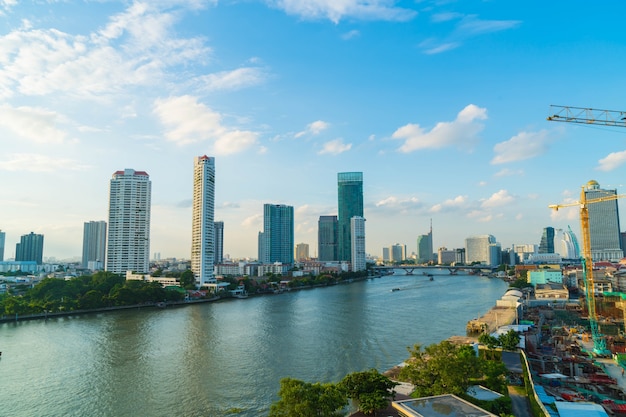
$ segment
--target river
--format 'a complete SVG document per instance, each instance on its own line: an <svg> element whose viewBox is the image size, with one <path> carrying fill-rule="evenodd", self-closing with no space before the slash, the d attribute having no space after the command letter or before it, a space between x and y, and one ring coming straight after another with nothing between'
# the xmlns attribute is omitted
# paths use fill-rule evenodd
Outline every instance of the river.
<svg viewBox="0 0 626 417"><path fill-rule="evenodd" d="M464 335L466 322L483 314L504 294L508 285L499 279L464 275L450 276L446 270L435 270L433 282L423 275L395 275L342 285L172 308L131 310L0 324L0 416L236 416L247 417L266 416L272 402L276 401L280 379L287 376L310 382L336 382L348 373L374 368L383 371L408 358L407 347L417 343L425 346L455 335Z"/></svg>

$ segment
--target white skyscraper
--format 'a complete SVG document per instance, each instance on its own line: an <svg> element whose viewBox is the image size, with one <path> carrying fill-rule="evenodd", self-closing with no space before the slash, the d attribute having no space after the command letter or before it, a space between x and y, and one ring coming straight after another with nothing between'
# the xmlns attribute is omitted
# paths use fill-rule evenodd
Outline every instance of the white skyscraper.
<svg viewBox="0 0 626 417"><path fill-rule="evenodd" d="M215 239L214 209L215 189L215 160L205 155L194 159L194 179L192 214L192 234L191 267L197 282L201 285L214 281Z"/></svg>
<svg viewBox="0 0 626 417"><path fill-rule="evenodd" d="M99 270L103 269L104 265L106 249L106 221L90 221L84 223L83 243L82 264L83 268L88 268L94 270Z"/></svg>
<svg viewBox="0 0 626 417"><path fill-rule="evenodd" d="M108 232L106 264L105 269L111 272L122 274L129 270L139 273L148 273L149 267L151 184L148 173L141 171L136 171L132 169L114 172L110 184Z"/></svg>
<svg viewBox="0 0 626 417"><path fill-rule="evenodd" d="M362 271L366 269L365 234L365 219L360 216L355 216L350 219L351 229L351 253L352 271Z"/></svg>

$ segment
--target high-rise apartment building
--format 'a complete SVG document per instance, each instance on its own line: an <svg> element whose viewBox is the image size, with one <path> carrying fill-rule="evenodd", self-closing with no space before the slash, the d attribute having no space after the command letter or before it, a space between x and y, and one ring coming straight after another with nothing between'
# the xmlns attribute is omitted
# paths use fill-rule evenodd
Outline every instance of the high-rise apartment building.
<svg viewBox="0 0 626 417"><path fill-rule="evenodd" d="M326 261L338 261L338 220L337 216L324 215L326 216L320 216L318 222L318 260L323 262Z"/></svg>
<svg viewBox="0 0 626 417"><path fill-rule="evenodd" d="M593 261L607 260L610 261L618 261L625 255L621 246L619 216L617 199L612 200L602 201L588 204L589 226L591 249L591 253ZM616 189L601 189L598 182L591 180L586 185L584 192L587 201L603 197L614 196L617 194Z"/></svg>
<svg viewBox="0 0 626 417"><path fill-rule="evenodd" d="M104 268L106 249L106 235L107 225L105 221L90 221L84 223L82 257L82 267L94 270L99 270Z"/></svg>
<svg viewBox="0 0 626 417"><path fill-rule="evenodd" d="M215 221L214 224L215 254L214 264L221 264L223 261L224 229L224 221Z"/></svg>
<svg viewBox="0 0 626 417"><path fill-rule="evenodd" d="M110 181L107 249L105 270L115 273L122 274L129 270L139 273L147 273L149 269L151 190L151 182L148 174L144 171L136 171L132 169L114 172Z"/></svg>
<svg viewBox="0 0 626 417"><path fill-rule="evenodd" d="M395 244L390 247L390 251L391 261L396 262L401 262L405 260L406 260L406 245L402 245L398 243L396 244Z"/></svg>
<svg viewBox="0 0 626 417"><path fill-rule="evenodd" d="M491 235L481 235L466 238L465 242L466 262L467 264L471 264L477 262L484 265L493 266L500 264L500 253L501 251L499 243L497 243L495 237Z"/></svg>
<svg viewBox="0 0 626 417"><path fill-rule="evenodd" d="M351 219L351 270L354 272L366 270L365 231L365 219L360 216L353 216Z"/></svg>
<svg viewBox="0 0 626 417"><path fill-rule="evenodd" d="M29 235L21 235L20 242L16 244L16 252L15 261L34 261L40 266L43 262L43 252L44 236L40 234L34 234L32 231Z"/></svg>
<svg viewBox="0 0 626 417"><path fill-rule="evenodd" d="M310 259L309 252L309 245L305 243L300 243L296 245L295 252L295 259L298 261L304 261Z"/></svg>
<svg viewBox="0 0 626 417"><path fill-rule="evenodd" d="M555 228L551 227L544 228L539 247L538 253L555 253L554 247L555 235Z"/></svg>
<svg viewBox="0 0 626 417"><path fill-rule="evenodd" d="M4 232L0 230L0 262L4 261L5 239L6 235L5 232Z"/></svg>
<svg viewBox="0 0 626 417"><path fill-rule="evenodd" d="M259 262L265 264L269 264L277 262L284 264L293 264L294 260L294 213L293 206L269 204L264 204L263 231L259 233L258 247L259 257Z"/></svg>
<svg viewBox="0 0 626 417"><path fill-rule="evenodd" d="M215 183L215 160L205 155L194 159L193 197L192 208L192 237L191 260L191 270L200 286L214 281L215 243L214 203Z"/></svg>
<svg viewBox="0 0 626 417"><path fill-rule="evenodd" d="M427 264L433 262L434 252L433 242L432 225L432 221L431 223L429 233L425 235L419 235L417 239L417 264Z"/></svg>
<svg viewBox="0 0 626 417"><path fill-rule="evenodd" d="M351 261L352 248L351 241L351 221L352 217L363 217L363 172L344 172L338 174L338 261Z"/></svg>

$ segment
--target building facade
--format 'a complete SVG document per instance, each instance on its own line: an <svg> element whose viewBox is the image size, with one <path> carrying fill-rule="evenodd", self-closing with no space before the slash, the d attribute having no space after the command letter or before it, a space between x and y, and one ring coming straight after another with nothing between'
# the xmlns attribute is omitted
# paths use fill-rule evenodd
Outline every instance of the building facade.
<svg viewBox="0 0 626 417"><path fill-rule="evenodd" d="M287 265L292 265L294 261L294 213L293 206L269 204L264 204L263 231L259 233L258 247L259 257L259 261L263 264L271 264L277 262Z"/></svg>
<svg viewBox="0 0 626 417"><path fill-rule="evenodd" d="M398 243L396 243L390 247L390 251L391 261L396 262L401 262L405 260L406 260L406 245L402 245Z"/></svg>
<svg viewBox="0 0 626 417"><path fill-rule="evenodd" d="M215 189L215 160L205 155L194 159L192 214L192 236L191 259L191 269L199 286L214 282L215 241L214 203Z"/></svg>
<svg viewBox="0 0 626 417"><path fill-rule="evenodd" d="M108 229L107 234L107 249L105 269L113 273L124 274L129 270L139 273L149 272L151 189L151 182L148 174L144 171L136 171L132 169L114 172L110 181Z"/></svg>
<svg viewBox="0 0 626 417"><path fill-rule="evenodd" d="M29 261L33 261L40 265L43 263L43 254L44 236L40 234L34 234L32 231L29 235L21 235L20 242L16 244L16 251L15 260L16 262Z"/></svg>
<svg viewBox="0 0 626 417"><path fill-rule="evenodd" d="M5 241L6 233L0 230L0 262L4 261Z"/></svg>
<svg viewBox="0 0 626 417"><path fill-rule="evenodd" d="M324 216L320 216L318 222L318 260L326 262L329 261L338 261L338 220L337 216L332 216L326 215Z"/></svg>
<svg viewBox="0 0 626 417"><path fill-rule="evenodd" d="M215 221L214 224L215 254L214 264L216 265L222 263L224 258L224 253L223 249L224 241L224 221Z"/></svg>
<svg viewBox="0 0 626 417"><path fill-rule="evenodd" d="M621 245L619 216L617 199L612 199L588 204L590 242L591 244L591 252L593 261L599 261L603 260L616 261L624 257L624 253ZM615 189L601 189L598 182L591 180L586 185L584 192L587 201L604 197L616 196L617 193Z"/></svg>
<svg viewBox="0 0 626 417"><path fill-rule="evenodd" d="M433 262L433 249L432 230L432 226L429 233L425 235L419 235L417 239L417 256L416 260L418 264L425 264Z"/></svg>
<svg viewBox="0 0 626 417"><path fill-rule="evenodd" d="M544 228L539 247L538 253L543 254L551 254L555 253L555 228L551 227Z"/></svg>
<svg viewBox="0 0 626 417"><path fill-rule="evenodd" d="M300 243L296 245L295 252L295 259L298 261L304 261L310 259L309 252L309 245L305 243Z"/></svg>
<svg viewBox="0 0 626 417"><path fill-rule="evenodd" d="M351 218L351 263L353 272L362 271L366 269L365 235L365 219L360 216L355 216Z"/></svg>
<svg viewBox="0 0 626 417"><path fill-rule="evenodd" d="M338 174L338 261L351 261L352 248L351 241L351 221L352 217L363 217L363 172L343 172Z"/></svg>
<svg viewBox="0 0 626 417"><path fill-rule="evenodd" d="M105 221L90 221L84 223L83 236L82 261L81 263L83 268L88 268L92 270L100 270L104 268L106 252L106 239L107 225Z"/></svg>
<svg viewBox="0 0 626 417"><path fill-rule="evenodd" d="M499 257L500 253L499 245L496 241L495 237L491 235L480 235L466 238L465 242L466 262L467 264L478 263L491 266L499 265L500 261Z"/></svg>

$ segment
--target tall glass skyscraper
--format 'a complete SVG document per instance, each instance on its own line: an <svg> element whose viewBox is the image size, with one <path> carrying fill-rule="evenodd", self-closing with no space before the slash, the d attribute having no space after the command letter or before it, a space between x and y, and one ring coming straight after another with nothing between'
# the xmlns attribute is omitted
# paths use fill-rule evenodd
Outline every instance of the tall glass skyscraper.
<svg viewBox="0 0 626 417"><path fill-rule="evenodd" d="M344 172L338 174L338 261L351 261L351 217L363 217L363 172Z"/></svg>
<svg viewBox="0 0 626 417"><path fill-rule="evenodd" d="M616 261L622 259L624 255L623 249L621 246L619 216L617 198L612 200L602 201L588 204L589 226L592 260L597 261L603 260ZM587 201L603 197L614 196L617 194L615 189L608 190L602 189L597 181L592 180L587 183L584 192Z"/></svg>
<svg viewBox="0 0 626 417"><path fill-rule="evenodd" d="M205 155L194 159L193 197L192 208L192 237L191 260L191 269L200 286L215 280L214 273L215 249L214 197L215 189L215 160Z"/></svg>
<svg viewBox="0 0 626 417"><path fill-rule="evenodd" d="M2 232L0 229L0 262L4 261L4 257L5 241L5 232Z"/></svg>
<svg viewBox="0 0 626 417"><path fill-rule="evenodd" d="M326 215L324 216L320 216L318 222L318 261L337 261L338 259L337 251L338 247L338 221L337 216L330 216Z"/></svg>
<svg viewBox="0 0 626 417"><path fill-rule="evenodd" d="M271 264L277 262L289 265L294 263L294 211L293 206L268 204L264 204L263 231L259 233L258 247L259 255L259 261L264 264Z"/></svg>
<svg viewBox="0 0 626 417"><path fill-rule="evenodd" d="M554 243L555 239L555 229L552 227L546 227L543 231L540 244L539 246L538 253L543 253L548 254L555 253Z"/></svg>
<svg viewBox="0 0 626 417"><path fill-rule="evenodd" d="M129 270L139 273L145 273L149 272L150 236L151 184L148 174L144 171L136 171L132 169L126 169L122 171L115 171L110 182L108 231L106 265L105 270L115 273L122 274Z"/></svg>
<svg viewBox="0 0 626 417"><path fill-rule="evenodd" d="M433 261L434 253L433 243L432 226L432 220L428 234L424 235L419 235L417 239L417 263L420 264L430 263Z"/></svg>
<svg viewBox="0 0 626 417"><path fill-rule="evenodd" d="M351 270L354 272L362 271L366 269L366 265L365 224L365 219L360 216L353 216L351 220Z"/></svg>
<svg viewBox="0 0 626 417"><path fill-rule="evenodd" d="M34 261L40 266L43 262L43 250L44 236L40 234L34 234L32 231L29 235L21 235L20 242L16 244L16 252L15 261Z"/></svg>
<svg viewBox="0 0 626 417"><path fill-rule="evenodd" d="M224 223L225 222L221 221L214 222L215 238L215 257L214 264L221 264L223 261L223 254L224 232Z"/></svg>
<svg viewBox="0 0 626 417"><path fill-rule="evenodd" d="M91 268L94 270L103 269L105 260L106 248L106 221L90 221L84 223L82 259L82 268Z"/></svg>

